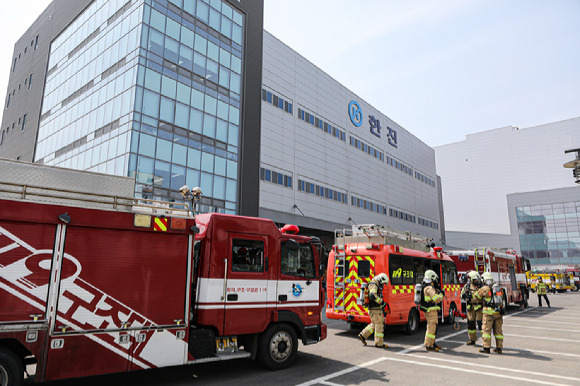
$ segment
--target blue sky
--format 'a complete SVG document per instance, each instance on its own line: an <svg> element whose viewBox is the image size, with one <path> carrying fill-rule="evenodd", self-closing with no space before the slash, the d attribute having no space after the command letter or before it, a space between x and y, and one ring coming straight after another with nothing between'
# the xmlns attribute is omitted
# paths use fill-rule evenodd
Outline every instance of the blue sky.
<svg viewBox="0 0 580 386"><path fill-rule="evenodd" d="M529 127L580 116L580 1L576 0L431 0L396 1L390 0L347 1L343 0L265 0L264 28L273 34L380 111L431 146L460 141L468 134L506 126Z"/></svg>
<svg viewBox="0 0 580 386"><path fill-rule="evenodd" d="M580 0L407 0L265 0L264 24L266 29L376 108L429 145L434 146L463 140L466 134L512 125L523 128L580 116ZM0 69L0 90L6 95L14 44L51 1L47 0L5 1L0 7L2 22Z"/></svg>

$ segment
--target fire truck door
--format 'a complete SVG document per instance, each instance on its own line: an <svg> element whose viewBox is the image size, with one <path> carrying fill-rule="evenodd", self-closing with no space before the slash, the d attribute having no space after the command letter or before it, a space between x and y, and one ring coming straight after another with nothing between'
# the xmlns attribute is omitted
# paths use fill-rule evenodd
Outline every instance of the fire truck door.
<svg viewBox="0 0 580 386"><path fill-rule="evenodd" d="M224 335L236 335L254 333L262 326L267 325L268 305L268 298L270 275L274 268L269 266L273 259L268 254L268 241L267 236L247 234L241 234L228 232L228 254L225 280L224 285Z"/></svg>
<svg viewBox="0 0 580 386"><path fill-rule="evenodd" d="M510 279L511 285L511 291L516 291L518 287L517 288L517 283L515 271L515 267L512 265L510 265L509 268Z"/></svg>
<svg viewBox="0 0 580 386"><path fill-rule="evenodd" d="M356 314L363 316L367 313L363 306L358 301L362 284L368 285L373 277L375 276L374 267L374 261L371 256L359 255L354 256L347 256L348 264L346 265L348 269L345 280L345 299L344 304L346 313L351 314ZM360 301L363 303L364 299Z"/></svg>

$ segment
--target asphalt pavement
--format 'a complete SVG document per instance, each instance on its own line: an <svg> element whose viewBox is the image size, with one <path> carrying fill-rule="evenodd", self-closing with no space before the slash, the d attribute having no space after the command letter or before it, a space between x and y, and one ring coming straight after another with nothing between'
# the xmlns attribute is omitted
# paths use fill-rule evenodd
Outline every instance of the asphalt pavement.
<svg viewBox="0 0 580 386"><path fill-rule="evenodd" d="M530 308L510 307L504 318L503 332L505 337L503 354L480 354L481 337L475 346L465 346L467 340L466 321L460 321L460 331L455 331L452 325L438 325L437 342L443 349L439 352L427 352L423 345L425 326L423 322L417 334L409 336L400 328L389 326L384 334L388 349L375 349L371 340L368 346L363 346L357 337L359 329L351 329L344 321L324 320L328 325L328 338L317 344L299 347L297 359L291 367L280 371L270 371L249 360L237 360L176 367L47 383L52 386L140 385L304 385L452 385L456 384L481 385L580 385L580 292L549 295L552 308L538 307L537 296L531 293ZM27 385L33 384L29 379Z"/></svg>

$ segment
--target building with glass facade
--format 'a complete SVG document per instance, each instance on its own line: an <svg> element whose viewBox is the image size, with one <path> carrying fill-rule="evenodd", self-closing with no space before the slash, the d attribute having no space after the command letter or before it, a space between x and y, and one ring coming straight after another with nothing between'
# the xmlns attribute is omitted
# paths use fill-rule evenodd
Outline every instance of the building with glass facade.
<svg viewBox="0 0 580 386"><path fill-rule="evenodd" d="M27 115L39 114L33 161L38 163L136 177L136 196L162 200L182 200L177 191L181 185L200 186L204 194L201 210L257 215L258 197L241 193L244 184L258 183L259 147L259 95L261 87L261 47L263 3L219 0L94 0L72 18L60 21L63 29L52 38L42 25L37 26L39 39L50 38L40 112L30 111ZM35 24L45 23L47 14L67 6L69 1L55 0ZM3 148L16 139L16 133L3 134ZM7 106L3 122L12 119Z"/></svg>
<svg viewBox="0 0 580 386"><path fill-rule="evenodd" d="M579 244L580 188L574 181L571 170L562 166L571 159L566 150L579 147L580 117L528 128L507 127L468 135L465 141L435 147L438 172L442 179L447 244L468 248L474 245L516 249L531 261L532 265L569 264L580 264Z"/></svg>
<svg viewBox="0 0 580 386"><path fill-rule="evenodd" d="M517 233L522 254L536 265L567 265L580 264L580 198L579 189L571 187L537 192L523 193L508 195L508 206L516 215L510 216L513 232Z"/></svg>

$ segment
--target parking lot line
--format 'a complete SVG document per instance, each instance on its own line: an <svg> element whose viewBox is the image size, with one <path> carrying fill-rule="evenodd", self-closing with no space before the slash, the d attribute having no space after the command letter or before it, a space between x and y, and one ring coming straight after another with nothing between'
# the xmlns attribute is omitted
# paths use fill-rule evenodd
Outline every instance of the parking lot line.
<svg viewBox="0 0 580 386"><path fill-rule="evenodd" d="M554 331L558 331L557 329L545 327L528 326L516 325L508 324L504 324L504 329L506 326L509 327L523 328L530 329L547 330ZM575 332L580 332L580 329L571 329L567 328L563 330L558 330L566 333Z"/></svg>
<svg viewBox="0 0 580 386"><path fill-rule="evenodd" d="M580 343L580 340L575 340L565 339L555 338L543 337L533 336L514 334L508 333L507 336L521 337L525 338L536 339L544 340L559 341L563 341L573 343Z"/></svg>
<svg viewBox="0 0 580 386"><path fill-rule="evenodd" d="M313 380L297 385L298 386L308 386L318 384L320 383L328 385L332 383L326 381L329 379L335 378L335 377L349 373L354 371L368 367L386 360L386 357L382 357L371 361L358 365L353 366L348 368Z"/></svg>
<svg viewBox="0 0 580 386"><path fill-rule="evenodd" d="M369 362L342 370L298 385L296 386L309 386L317 384L334 385L338 385L327 380L364 368L365 368L384 361L391 361L415 364L416 365L423 366L434 367L481 375L481 371L460 367L447 366L439 364L420 362L413 360L409 360L398 358L386 357L382 357ZM489 372L486 376L502 378L540 384L562 386L566 386L566 384L561 384L550 381L542 381L535 379L526 378ZM560 377L548 374L547 374L544 376L555 378ZM417 357L424 359L426 357L417 355ZM576 378L569 378L572 380L576 381ZM495 369L498 367L488 366ZM467 365L464 363L459 361L463 365ZM413 355L405 355L408 356L415 356Z"/></svg>
<svg viewBox="0 0 580 386"><path fill-rule="evenodd" d="M567 356L580 358L580 355L576 354L563 353L555 352L543 351L534 349L532 353L537 353L555 355ZM465 341L461 341L447 340L447 342L465 345ZM513 347L507 347L507 349L512 349L521 351L525 351L527 350L520 349ZM508 337L510 336L509 334Z"/></svg>
<svg viewBox="0 0 580 386"><path fill-rule="evenodd" d="M518 369L500 367L495 365L487 365L479 364L471 362L463 361L459 361L441 357L442 358L431 356L426 355L410 354L404 355L423 359L427 359L435 361L439 361L449 363L453 363L468 367L478 367L504 371L509 372L520 373L544 377L557 378L564 380L578 381L578 377L570 377L559 375L550 374ZM486 375L490 375L489 371Z"/></svg>

